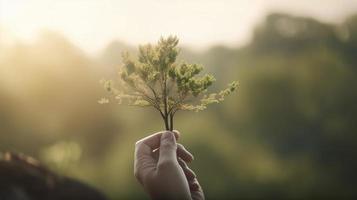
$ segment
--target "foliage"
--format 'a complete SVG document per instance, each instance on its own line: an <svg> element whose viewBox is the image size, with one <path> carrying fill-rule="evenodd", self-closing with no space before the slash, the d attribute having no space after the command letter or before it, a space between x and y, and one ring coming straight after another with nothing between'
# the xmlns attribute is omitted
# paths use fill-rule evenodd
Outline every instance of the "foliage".
<svg viewBox="0 0 357 200"><path fill-rule="evenodd" d="M235 81L229 84L227 88L217 93L207 93L207 89L214 83L215 79L212 75L207 74L203 76L197 76L202 72L203 67L197 64L190 64L183 62L177 63L176 59L180 51L177 46L179 41L177 37L170 36L159 40L158 44L154 46L150 44L144 45L139 47L139 52L138 59L133 59L127 52L122 55L123 65L119 73L120 77L120 89L114 87L113 81L103 81L106 90L112 94L119 103L125 102L130 105L137 106L150 106L156 109L160 114L164 121L166 130L173 130L173 119L176 112L180 110L199 111L206 109L209 104L222 102L221 101L238 87L238 82ZM107 103L109 99L101 99L98 103Z"/></svg>

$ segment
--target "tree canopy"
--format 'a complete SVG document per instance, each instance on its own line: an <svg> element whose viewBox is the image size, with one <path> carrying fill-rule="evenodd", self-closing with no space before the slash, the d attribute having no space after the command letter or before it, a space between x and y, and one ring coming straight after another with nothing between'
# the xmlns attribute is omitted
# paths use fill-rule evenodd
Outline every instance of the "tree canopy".
<svg viewBox="0 0 357 200"><path fill-rule="evenodd" d="M150 106L156 109L160 114L164 121L166 130L173 130L173 119L176 112L180 110L199 111L206 109L209 104L222 102L221 101L238 87L238 81L231 82L227 88L217 93L208 93L207 89L214 83L215 79L211 74L199 75L203 71L203 66L196 64L191 64L184 62L177 62L177 57L180 51L177 46L179 42L178 38L174 36L170 36L166 38L161 37L156 46L151 44L139 46L139 53L137 59L131 57L128 52L122 54L123 65L120 71L119 88L115 87L112 80L103 82L106 90L120 103L124 102L130 105L139 106ZM99 103L107 103L109 99L102 99Z"/></svg>

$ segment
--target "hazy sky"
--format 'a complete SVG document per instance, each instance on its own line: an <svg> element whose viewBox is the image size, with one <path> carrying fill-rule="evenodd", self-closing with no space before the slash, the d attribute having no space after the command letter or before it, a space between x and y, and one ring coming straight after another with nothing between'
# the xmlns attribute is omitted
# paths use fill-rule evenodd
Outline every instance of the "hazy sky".
<svg viewBox="0 0 357 200"><path fill-rule="evenodd" d="M249 41L254 26L263 19L265 15L271 11L282 11L296 15L312 16L327 22L338 22L344 20L349 14L357 13L357 0L0 0L0 25L3 39L7 35L13 35L27 41L33 40L39 31L48 29L61 32L82 48L89 52L94 52L102 48L114 39L119 39L132 44L151 42L155 41L162 35L174 34L178 36L183 43L197 48L201 48L218 43L229 45L241 45Z"/></svg>

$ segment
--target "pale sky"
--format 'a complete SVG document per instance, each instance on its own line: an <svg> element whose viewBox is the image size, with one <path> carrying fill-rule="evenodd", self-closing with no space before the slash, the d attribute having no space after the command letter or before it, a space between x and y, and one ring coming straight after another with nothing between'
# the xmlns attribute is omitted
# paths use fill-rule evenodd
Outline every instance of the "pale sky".
<svg viewBox="0 0 357 200"><path fill-rule="evenodd" d="M31 42L41 30L50 30L57 31L63 34L76 44L88 52L96 52L106 46L110 41L117 39L132 44L144 43L157 41L161 35L165 36L170 34L177 35L183 44L199 49L218 43L231 46L243 45L249 41L254 26L263 20L267 13L271 11L282 11L295 15L311 16L326 22L341 22L349 15L357 12L357 0L0 0L0 27L2 32L1 36L4 40L6 34L15 36L21 40Z"/></svg>

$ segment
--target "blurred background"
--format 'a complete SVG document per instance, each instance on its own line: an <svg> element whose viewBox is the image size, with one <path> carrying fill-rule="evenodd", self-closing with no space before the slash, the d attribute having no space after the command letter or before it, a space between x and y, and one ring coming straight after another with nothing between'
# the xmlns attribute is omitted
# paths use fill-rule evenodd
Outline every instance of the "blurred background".
<svg viewBox="0 0 357 200"><path fill-rule="evenodd" d="M111 104L99 105L98 100L107 94L99 83L101 79L115 79L117 70L121 62L120 53L125 50L135 53L138 44L157 41L160 36L177 35L181 41L181 59L191 62L203 64L208 72L216 76L217 82L212 91L217 90L233 80L239 80L241 85L238 92L228 97L224 103L212 106L205 111L198 113L181 112L176 115L176 129L180 130L182 136L180 140L195 156L195 161L190 165L196 172L208 199L224 199L313 198L319 197L344 199L357 197L357 104L357 2L353 0L302 0L298 1L268 0L237 1L229 0L173 0L169 1L159 0L138 1L120 0L69 0L55 1L33 0L0 0L0 151L22 152L40 160L58 173L73 177L95 186L112 199L142 199L146 196L133 177L133 153L135 141L145 136L163 129L161 118L154 110Z"/></svg>

